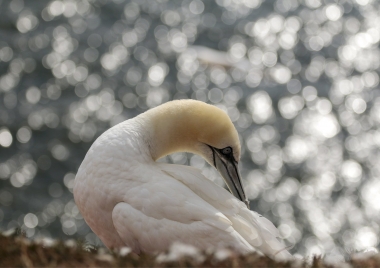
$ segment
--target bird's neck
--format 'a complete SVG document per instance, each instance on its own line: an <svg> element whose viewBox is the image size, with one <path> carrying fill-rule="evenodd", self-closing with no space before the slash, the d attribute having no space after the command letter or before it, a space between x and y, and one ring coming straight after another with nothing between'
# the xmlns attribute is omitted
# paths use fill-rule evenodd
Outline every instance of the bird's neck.
<svg viewBox="0 0 380 268"><path fill-rule="evenodd" d="M199 129L195 125L194 120L188 116L182 111L169 111L160 107L155 108L141 115L141 118L144 122L145 127L148 134L146 138L149 145L149 150L153 160L156 160L169 154L177 152L185 152L198 153L197 146L198 142L197 140Z"/></svg>

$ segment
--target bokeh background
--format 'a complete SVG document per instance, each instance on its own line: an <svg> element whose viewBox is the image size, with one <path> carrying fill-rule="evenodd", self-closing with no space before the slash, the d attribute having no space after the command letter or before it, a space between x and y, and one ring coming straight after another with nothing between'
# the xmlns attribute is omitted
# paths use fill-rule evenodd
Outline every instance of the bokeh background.
<svg viewBox="0 0 380 268"><path fill-rule="evenodd" d="M239 132L243 150L241 164L245 187L251 200L251 208L276 223L287 245L293 245L292 253L302 255L321 254L332 259L341 259L353 252L379 247L380 231L380 98L379 82L380 50L380 3L374 0L281 0L273 1L251 0L184 1L112 0L0 0L0 226L3 231L20 226L28 237L83 238L90 244L100 245L100 241L87 226L74 203L72 192L75 174L86 152L96 138L109 127L172 99L191 98L214 104L228 113ZM212 180L223 186L220 176L198 156L180 153L166 157L165 161L198 167Z"/></svg>

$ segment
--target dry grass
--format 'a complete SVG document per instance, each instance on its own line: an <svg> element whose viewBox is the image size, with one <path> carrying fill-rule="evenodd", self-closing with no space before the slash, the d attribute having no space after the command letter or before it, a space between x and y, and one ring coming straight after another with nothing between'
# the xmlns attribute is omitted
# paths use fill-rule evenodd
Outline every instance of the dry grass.
<svg viewBox="0 0 380 268"><path fill-rule="evenodd" d="M157 257L151 255L143 254L139 256L132 254L123 257L118 254L99 249L84 250L83 243L70 241L70 243L57 242L50 246L45 243L39 242L33 242L23 237L22 235L14 234L7 236L0 234L0 267L300 267L320 268L334 266L325 264L320 258L314 258L311 264L299 260L290 262L277 262L267 257L251 254L247 256L242 256L234 254L222 261L218 261L213 254L205 254L202 260L186 257L176 261L168 262L156 262ZM355 259L335 267L341 266L359 268L365 267L372 268L380 268L380 255L375 255L365 259Z"/></svg>

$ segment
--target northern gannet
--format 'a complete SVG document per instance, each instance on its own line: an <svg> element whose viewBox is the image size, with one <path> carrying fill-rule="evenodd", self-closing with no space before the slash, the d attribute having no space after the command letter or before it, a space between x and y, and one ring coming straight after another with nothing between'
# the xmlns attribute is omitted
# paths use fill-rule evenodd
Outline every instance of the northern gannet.
<svg viewBox="0 0 380 268"><path fill-rule="evenodd" d="M166 103L119 124L104 132L94 143L89 150L78 171L75 179L74 196L77 205L86 222L108 248L118 248L128 246L136 253L144 252L153 253L168 249L173 242L180 242L193 245L201 249L224 247L231 247L243 253L257 251L272 257L291 258L290 254L277 239L279 235L277 228L267 219L247 208L248 203L238 170L238 162L240 158L240 144L237 131L226 113L217 107L196 100L179 100ZM156 162L156 160L174 152L188 152L200 155L220 172L231 193L209 180L197 169L187 166Z"/></svg>

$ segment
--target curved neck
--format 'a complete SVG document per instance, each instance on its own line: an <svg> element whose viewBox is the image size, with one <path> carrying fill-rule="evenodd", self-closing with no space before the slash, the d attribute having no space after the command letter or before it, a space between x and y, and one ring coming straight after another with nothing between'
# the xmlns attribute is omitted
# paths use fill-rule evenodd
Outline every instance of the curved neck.
<svg viewBox="0 0 380 268"><path fill-rule="evenodd" d="M205 157L205 150L208 150L206 144L217 148L223 148L226 146L232 146L236 148L235 156L237 160L240 155L240 145L238 135L234 127L227 114L216 107L199 101L190 100L184 101L173 101L154 108L138 116L138 117L143 120L147 135L147 141L152 158L156 160L171 153L178 152L191 152Z"/></svg>
<svg viewBox="0 0 380 268"><path fill-rule="evenodd" d="M169 111L163 107L158 107L140 115L144 120L147 127L149 150L154 161L169 154L176 152L185 152L200 153L196 150L198 141L197 139L199 130L194 124L194 121L188 113L180 111Z"/></svg>

